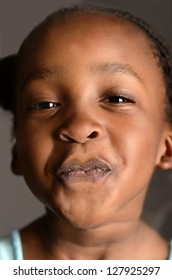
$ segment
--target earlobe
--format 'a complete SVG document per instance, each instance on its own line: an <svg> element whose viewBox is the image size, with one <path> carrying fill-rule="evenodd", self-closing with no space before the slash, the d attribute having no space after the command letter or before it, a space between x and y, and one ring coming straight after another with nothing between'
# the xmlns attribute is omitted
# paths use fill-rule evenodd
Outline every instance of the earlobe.
<svg viewBox="0 0 172 280"><path fill-rule="evenodd" d="M158 161L157 166L158 167L161 169L165 170L170 169L172 169L172 132L170 136L169 134L167 138L166 136L164 147L164 150Z"/></svg>
<svg viewBox="0 0 172 280"><path fill-rule="evenodd" d="M12 155L11 168L12 172L16 175L20 175L22 174L21 171L19 162L17 152L16 144L15 143L12 149Z"/></svg>

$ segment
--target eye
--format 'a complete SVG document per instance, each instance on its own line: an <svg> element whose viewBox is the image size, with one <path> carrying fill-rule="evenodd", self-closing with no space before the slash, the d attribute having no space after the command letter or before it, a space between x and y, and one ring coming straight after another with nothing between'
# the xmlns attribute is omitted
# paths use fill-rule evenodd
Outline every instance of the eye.
<svg viewBox="0 0 172 280"><path fill-rule="evenodd" d="M106 95L106 97L102 100L106 103L117 105L122 105L134 103L136 102L129 96L127 96L123 94L112 94L114 93Z"/></svg>
<svg viewBox="0 0 172 280"><path fill-rule="evenodd" d="M29 105L28 107L28 111L41 110L48 110L58 107L60 107L61 104L56 102L46 101L43 101L39 102L35 102Z"/></svg>

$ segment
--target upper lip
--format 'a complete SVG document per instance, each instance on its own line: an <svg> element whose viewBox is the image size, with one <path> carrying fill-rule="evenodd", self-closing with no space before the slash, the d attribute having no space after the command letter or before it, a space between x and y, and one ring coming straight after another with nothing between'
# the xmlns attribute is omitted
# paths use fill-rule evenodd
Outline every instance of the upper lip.
<svg viewBox="0 0 172 280"><path fill-rule="evenodd" d="M108 163L103 160L96 159L92 159L92 160L87 161L89 162L81 163L81 162L77 160L69 161L64 163L59 167L58 167L56 171L56 175L61 176L70 172L71 171L86 171L84 172L91 170L101 169L102 171L106 173L112 171L112 169L109 163Z"/></svg>

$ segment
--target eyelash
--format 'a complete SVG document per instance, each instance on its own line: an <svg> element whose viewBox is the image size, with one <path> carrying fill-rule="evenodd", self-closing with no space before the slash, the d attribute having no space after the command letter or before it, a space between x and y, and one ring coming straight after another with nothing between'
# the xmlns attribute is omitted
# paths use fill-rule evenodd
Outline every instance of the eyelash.
<svg viewBox="0 0 172 280"><path fill-rule="evenodd" d="M28 107L28 111L39 110L48 110L58 107L60 107L60 103L49 101L42 101L40 102L35 102L29 105Z"/></svg>
<svg viewBox="0 0 172 280"><path fill-rule="evenodd" d="M134 99L129 96L128 96L124 93L107 93L105 97L103 99L104 102L107 103L119 105L121 104L122 105L129 104L133 104L135 103Z"/></svg>
<svg viewBox="0 0 172 280"><path fill-rule="evenodd" d="M107 98L104 100L108 103L119 103L117 104L124 103L133 103L135 102L131 99L121 96L111 96ZM108 100L110 101L107 101Z"/></svg>

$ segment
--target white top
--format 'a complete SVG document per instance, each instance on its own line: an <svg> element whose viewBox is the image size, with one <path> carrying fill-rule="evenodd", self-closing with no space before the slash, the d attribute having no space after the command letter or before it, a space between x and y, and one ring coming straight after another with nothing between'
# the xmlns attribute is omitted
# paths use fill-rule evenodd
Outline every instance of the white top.
<svg viewBox="0 0 172 280"><path fill-rule="evenodd" d="M0 240L0 260L23 260L22 244L21 241L20 235L18 230L13 230L10 235L7 236L1 239Z"/></svg>

